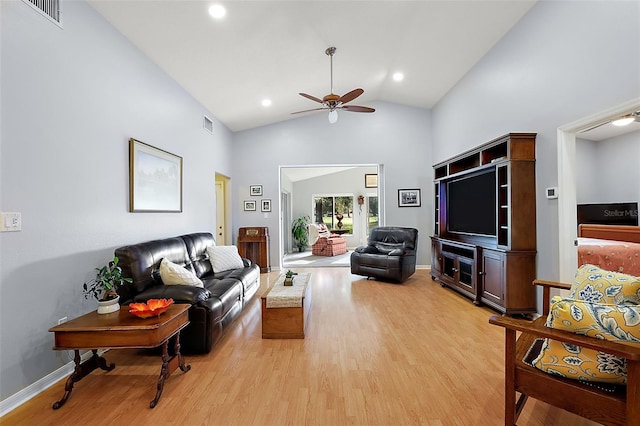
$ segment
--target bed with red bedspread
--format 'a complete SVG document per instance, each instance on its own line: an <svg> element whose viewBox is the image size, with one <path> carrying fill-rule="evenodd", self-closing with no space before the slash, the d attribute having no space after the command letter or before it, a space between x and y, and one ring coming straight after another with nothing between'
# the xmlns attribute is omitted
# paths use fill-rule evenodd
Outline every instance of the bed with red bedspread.
<svg viewBox="0 0 640 426"><path fill-rule="evenodd" d="M607 270L616 271L635 276L640 276L640 226L608 225L599 225L581 224L579 228L578 247L578 266L585 264L593 264Z"/></svg>

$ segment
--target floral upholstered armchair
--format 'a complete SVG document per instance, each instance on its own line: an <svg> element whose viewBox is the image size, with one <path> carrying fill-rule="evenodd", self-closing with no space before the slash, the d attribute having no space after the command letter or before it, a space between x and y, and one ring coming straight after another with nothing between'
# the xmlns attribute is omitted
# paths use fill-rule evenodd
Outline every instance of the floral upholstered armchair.
<svg viewBox="0 0 640 426"><path fill-rule="evenodd" d="M537 280L533 283L543 287L543 316L531 321L513 318L492 316L489 323L505 327L505 424L514 424L529 396L603 424L632 424L640 418L640 277L609 271L587 264L578 268L573 285ZM567 297L556 296L549 300L550 288L569 290ZM516 393L521 395L516 403ZM516 340L516 331L521 333Z"/></svg>

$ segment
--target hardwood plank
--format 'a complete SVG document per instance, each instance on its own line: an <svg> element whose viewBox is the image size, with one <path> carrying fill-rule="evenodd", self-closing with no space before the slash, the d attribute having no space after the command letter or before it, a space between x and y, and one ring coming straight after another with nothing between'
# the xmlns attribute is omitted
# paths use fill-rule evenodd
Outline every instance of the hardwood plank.
<svg viewBox="0 0 640 426"><path fill-rule="evenodd" d="M304 340L262 340L260 297L277 278L278 271L261 275L261 289L245 311L210 354L184 356L193 369L187 374L174 373L167 379L161 402L153 410L147 407L155 393L159 354L153 351L125 349L108 351L104 356L117 367L110 372L96 371L77 383L72 396L60 410L51 410L51 404L63 394L64 379L0 419L1 425L48 424L64 425L85 424L161 424L271 425L290 424L327 425L387 425L410 424L433 425L504 425L504 330L488 323L488 318L495 313L432 281L428 270L420 270L404 284L390 284L351 275L348 268L302 268L295 271L312 273L313 304ZM519 418L518 424L532 426L558 424L582 426L596 424L530 398Z"/></svg>

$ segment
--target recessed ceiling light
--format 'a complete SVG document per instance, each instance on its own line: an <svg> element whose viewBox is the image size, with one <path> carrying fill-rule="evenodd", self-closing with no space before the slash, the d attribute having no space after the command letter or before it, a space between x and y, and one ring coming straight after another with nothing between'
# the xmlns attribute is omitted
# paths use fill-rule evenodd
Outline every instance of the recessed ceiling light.
<svg viewBox="0 0 640 426"><path fill-rule="evenodd" d="M272 103L273 102L269 99L263 99L261 103L262 103L262 106L267 107L269 107Z"/></svg>
<svg viewBox="0 0 640 426"><path fill-rule="evenodd" d="M402 81L404 78L404 74L400 72L395 72L397 73L394 73L392 78L393 78L394 81Z"/></svg>
<svg viewBox="0 0 640 426"><path fill-rule="evenodd" d="M226 10L222 5L218 4L213 4L213 5L209 7L208 11L211 17L215 19L219 19L223 18L226 14Z"/></svg>

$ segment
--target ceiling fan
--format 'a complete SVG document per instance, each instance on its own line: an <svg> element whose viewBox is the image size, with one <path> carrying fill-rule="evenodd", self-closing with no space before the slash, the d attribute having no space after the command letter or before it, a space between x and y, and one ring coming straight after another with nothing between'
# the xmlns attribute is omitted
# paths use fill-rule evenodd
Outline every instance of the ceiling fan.
<svg viewBox="0 0 640 426"><path fill-rule="evenodd" d="M593 130L602 126L610 123L616 126L625 126L634 122L640 122L640 111L636 111L626 115L602 122L582 131L583 132L587 132Z"/></svg>
<svg viewBox="0 0 640 426"><path fill-rule="evenodd" d="M327 110L329 111L328 118L330 123L334 124L337 120L337 110L340 109L347 111L354 112L373 113L376 109L370 107L351 105L344 105L355 99L365 91L360 88L355 89L341 96L337 95L333 93L333 56L336 51L336 47L330 47L325 50L325 52L331 59L331 92L321 99L305 93L298 93L303 97L322 104L322 107L306 110L294 112L291 114L298 114L312 111Z"/></svg>

